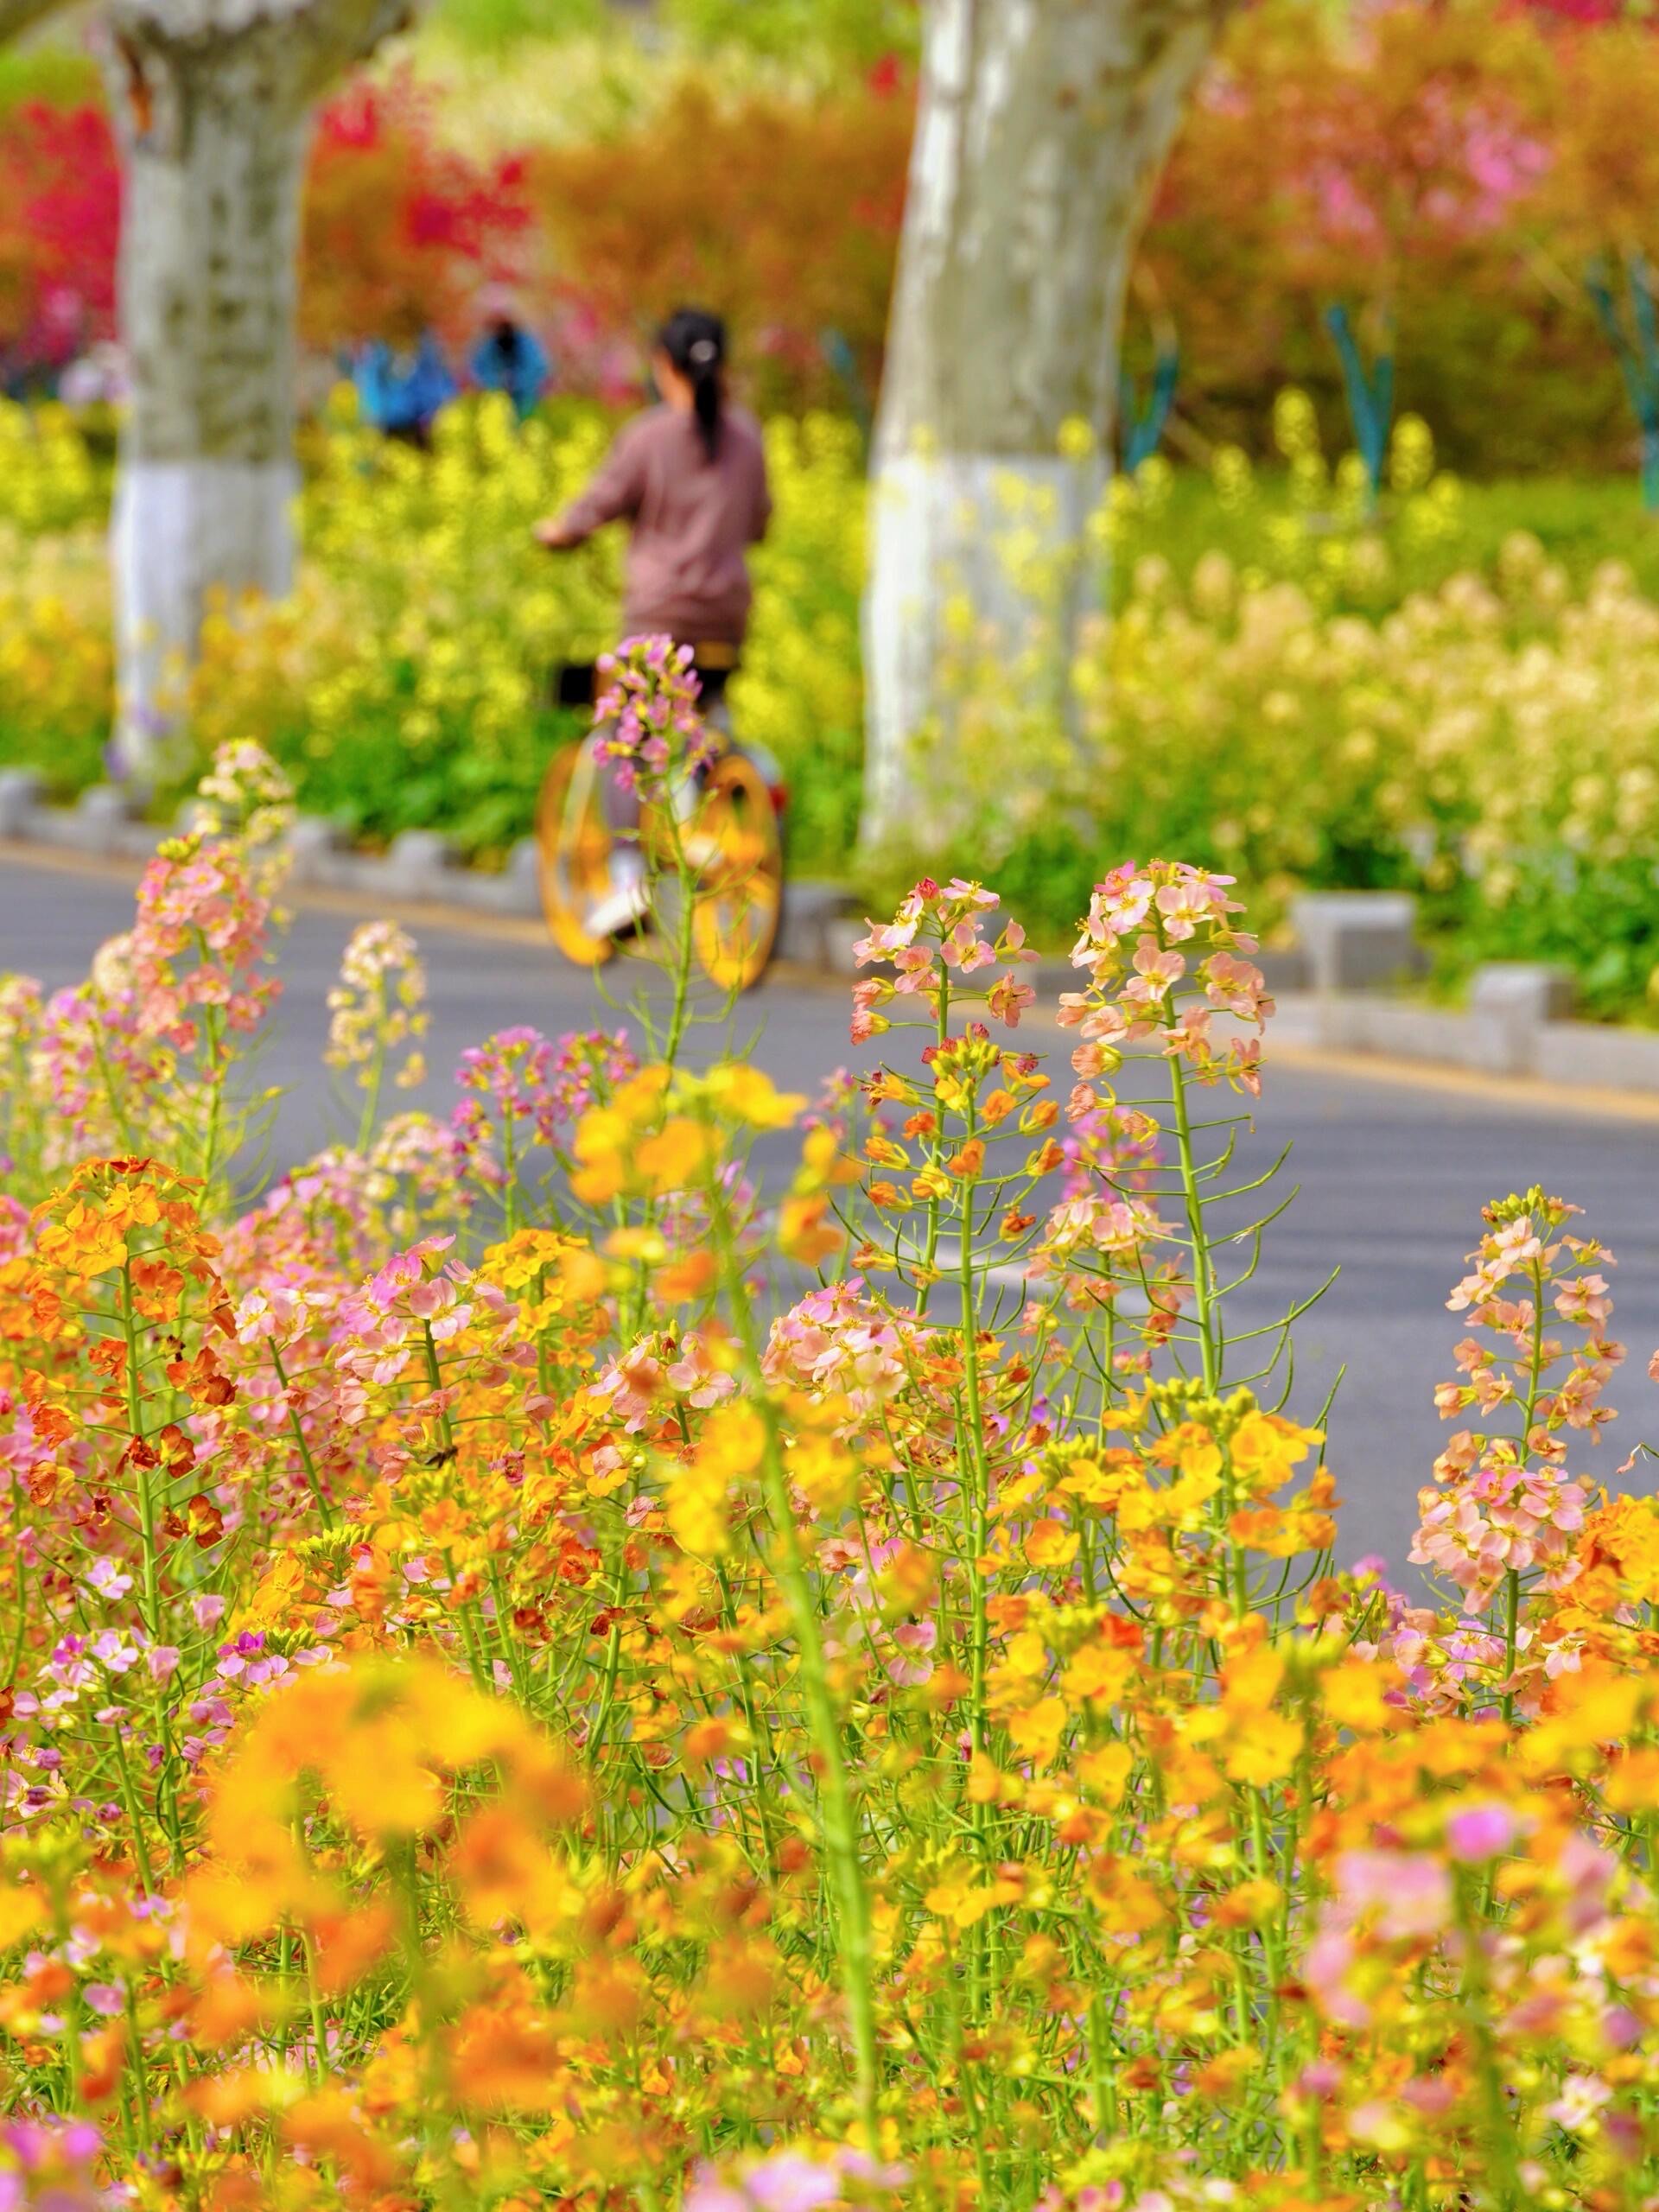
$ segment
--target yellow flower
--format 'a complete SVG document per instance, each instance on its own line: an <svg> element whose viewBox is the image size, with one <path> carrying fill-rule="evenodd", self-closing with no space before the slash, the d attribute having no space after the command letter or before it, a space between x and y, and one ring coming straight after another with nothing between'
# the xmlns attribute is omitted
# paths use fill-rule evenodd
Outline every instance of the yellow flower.
<svg viewBox="0 0 1659 2212"><path fill-rule="evenodd" d="M1030 1565L1039 1568L1058 1567L1069 1565L1080 1547L1076 1531L1057 1519L1046 1518L1036 1522L1027 1534L1024 1544L1025 1555Z"/></svg>
<svg viewBox="0 0 1659 2212"><path fill-rule="evenodd" d="M1081 1754L1076 1761L1077 1775L1086 1789L1105 1806L1115 1806L1121 1802L1135 1762L1129 1745L1114 1742Z"/></svg>
<svg viewBox="0 0 1659 2212"><path fill-rule="evenodd" d="M706 1097L721 1113L761 1131L788 1128L806 1103L804 1094L779 1092L765 1072L744 1064L724 1064L711 1070L699 1080L683 1079L682 1094L688 1101L697 1095Z"/></svg>
<svg viewBox="0 0 1659 2212"><path fill-rule="evenodd" d="M1397 1681L1396 1670L1382 1663L1350 1656L1328 1670L1320 1680L1320 1695L1326 1713L1338 1726L1363 1733L1385 1729L1399 1719L1394 1709L1386 1701L1385 1694Z"/></svg>
<svg viewBox="0 0 1659 2212"><path fill-rule="evenodd" d="M718 1140L713 1129L689 1116L671 1116L657 1135L639 1140L633 1154L636 1179L652 1194L664 1195L701 1185L709 1179L718 1157Z"/></svg>
<svg viewBox="0 0 1659 2212"><path fill-rule="evenodd" d="M959 1863L925 1891L923 1901L927 1910L949 1924L963 1930L974 1926L997 1902L994 1889L979 1885L971 1869Z"/></svg>
<svg viewBox="0 0 1659 2212"><path fill-rule="evenodd" d="M1071 1716L1064 1699L1050 1695L1034 1706L1012 1713L1007 1723L1010 1737L1020 1754L1041 1766L1052 1764L1057 1756Z"/></svg>
<svg viewBox="0 0 1659 2212"><path fill-rule="evenodd" d="M1251 1491L1259 1492L1274 1489L1288 1478L1294 1468L1322 1438L1319 1431L1302 1428L1280 1415L1256 1411L1247 1414L1231 1436L1230 1449L1234 1470Z"/></svg>
<svg viewBox="0 0 1659 2212"><path fill-rule="evenodd" d="M791 1480L804 1494L815 1513L826 1516L845 1508L850 1502L856 1486L859 1464L851 1452L832 1436L819 1434L798 1438L788 1449L785 1465Z"/></svg>
<svg viewBox="0 0 1659 2212"><path fill-rule="evenodd" d="M842 1154L838 1140L832 1129L822 1125L808 1131L803 1141L801 1166L792 1186L797 1195L807 1196L828 1185L843 1185L857 1182L861 1172L857 1163ZM906 1164L901 1153L897 1164Z"/></svg>
<svg viewBox="0 0 1659 2212"><path fill-rule="evenodd" d="M1245 1733L1224 1753L1223 1764L1230 1780L1262 1788L1281 1780L1294 1770L1306 1739L1301 1724L1293 1718L1267 1712L1252 1719Z"/></svg>
<svg viewBox="0 0 1659 2212"><path fill-rule="evenodd" d="M1062 1677L1063 1687L1069 1697L1111 1704L1120 1701L1140 1663L1136 1654L1098 1642L1086 1644L1073 1656Z"/></svg>
<svg viewBox="0 0 1659 2212"><path fill-rule="evenodd" d="M776 1240L779 1253L802 1265L815 1268L841 1249L845 1241L844 1232L830 1217L829 1199L821 1193L785 1198L779 1208Z"/></svg>

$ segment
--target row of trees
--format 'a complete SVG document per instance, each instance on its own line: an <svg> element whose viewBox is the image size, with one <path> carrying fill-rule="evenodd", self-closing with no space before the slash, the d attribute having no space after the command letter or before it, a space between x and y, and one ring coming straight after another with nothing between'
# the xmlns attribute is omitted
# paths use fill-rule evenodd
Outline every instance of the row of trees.
<svg viewBox="0 0 1659 2212"><path fill-rule="evenodd" d="M946 581L967 587L988 618L1018 621L1017 592L989 549L992 480L1028 482L1062 565L1096 498L1117 389L1120 327L1133 244L1185 99L1231 0L922 0L919 93L889 349L873 451L874 535L867 631L869 712L868 836L883 838L904 818L910 738L932 709ZM130 370L113 540L120 635L119 752L135 774L153 758L157 679L165 656L191 650L205 594L213 585L281 594L291 581L296 368L296 266L301 185L312 114L327 87L407 22L409 0L103 0L97 28L124 173L118 303ZM0 40L27 28L57 0L0 0ZM1074 417L1096 428L1087 449L1061 453L1061 428ZM1055 666L1068 661L1063 608Z"/></svg>

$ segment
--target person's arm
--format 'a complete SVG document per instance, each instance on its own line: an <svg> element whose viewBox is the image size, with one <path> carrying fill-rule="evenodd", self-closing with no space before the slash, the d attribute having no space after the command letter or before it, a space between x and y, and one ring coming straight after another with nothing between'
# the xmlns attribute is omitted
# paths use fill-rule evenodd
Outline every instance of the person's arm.
<svg viewBox="0 0 1659 2212"><path fill-rule="evenodd" d="M629 429L620 434L601 468L586 490L556 518L536 524L533 535L550 550L569 550L581 544L597 530L611 521L632 518L639 512L644 498L645 479L638 438Z"/></svg>

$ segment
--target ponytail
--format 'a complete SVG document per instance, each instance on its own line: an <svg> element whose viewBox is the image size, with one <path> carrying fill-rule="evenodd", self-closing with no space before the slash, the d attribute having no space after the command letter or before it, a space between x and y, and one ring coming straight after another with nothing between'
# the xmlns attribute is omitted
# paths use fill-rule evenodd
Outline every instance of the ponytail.
<svg viewBox="0 0 1659 2212"><path fill-rule="evenodd" d="M721 317L700 309L682 307L672 315L658 332L658 343L675 367L692 385L695 415L706 454L712 461L719 451L723 398L723 374L727 347L727 331Z"/></svg>

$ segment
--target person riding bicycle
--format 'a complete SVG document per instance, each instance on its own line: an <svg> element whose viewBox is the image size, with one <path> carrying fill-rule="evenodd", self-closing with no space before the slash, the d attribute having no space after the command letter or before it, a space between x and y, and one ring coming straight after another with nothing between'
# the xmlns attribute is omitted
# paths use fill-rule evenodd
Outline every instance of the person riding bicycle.
<svg viewBox="0 0 1659 2212"><path fill-rule="evenodd" d="M755 418L726 395L727 331L720 316L682 307L660 327L651 358L652 372L662 402L625 424L595 480L559 516L535 525L535 537L550 551L575 548L610 521L626 519L632 526L626 565L623 635L664 634L693 649L707 703L715 702L746 637L752 595L746 550L765 536L772 508L761 433ZM588 922L594 937L608 937L642 921L650 904L645 863L638 842L638 801L613 781L607 785L607 809L613 830L611 893L601 900Z"/></svg>

